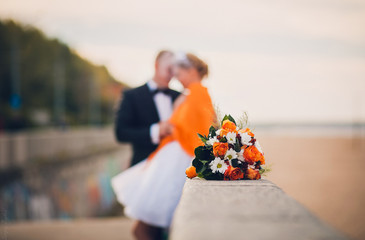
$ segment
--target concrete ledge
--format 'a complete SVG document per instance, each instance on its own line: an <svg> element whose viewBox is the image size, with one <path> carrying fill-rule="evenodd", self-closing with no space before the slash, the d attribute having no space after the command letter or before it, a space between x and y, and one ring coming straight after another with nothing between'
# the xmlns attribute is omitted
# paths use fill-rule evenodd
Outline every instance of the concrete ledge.
<svg viewBox="0 0 365 240"><path fill-rule="evenodd" d="M211 239L247 239L252 240L261 239L299 240L320 239L322 240L347 239L347 238L321 221L295 200L284 193L281 189L271 182L267 180L247 181L207 181L199 179L187 179L183 191L182 197L176 211L171 228L170 239L175 240L200 239L198 240Z"/></svg>

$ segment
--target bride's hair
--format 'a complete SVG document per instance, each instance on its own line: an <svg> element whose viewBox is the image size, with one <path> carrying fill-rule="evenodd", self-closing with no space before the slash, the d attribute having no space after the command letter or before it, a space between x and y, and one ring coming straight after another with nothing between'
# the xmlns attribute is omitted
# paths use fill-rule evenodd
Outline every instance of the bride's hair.
<svg viewBox="0 0 365 240"><path fill-rule="evenodd" d="M187 69L193 67L196 69L199 74L201 78L207 77L209 72L208 69L208 65L202 60L195 55L191 53L187 53L179 59L178 58L177 65L180 67Z"/></svg>

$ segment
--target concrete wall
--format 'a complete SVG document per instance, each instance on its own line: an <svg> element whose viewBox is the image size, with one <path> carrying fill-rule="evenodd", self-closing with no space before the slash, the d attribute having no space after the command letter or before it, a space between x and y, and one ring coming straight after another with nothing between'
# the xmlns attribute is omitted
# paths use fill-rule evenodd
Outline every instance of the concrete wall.
<svg viewBox="0 0 365 240"><path fill-rule="evenodd" d="M85 155L90 155L105 150L116 149L117 145L113 133L113 129L110 127L106 127L102 128L88 128L61 130L52 129L54 130L31 131L7 134L0 135L0 168L5 169L11 167L23 167L30 162L39 161L48 161L85 157Z"/></svg>
<svg viewBox="0 0 365 240"><path fill-rule="evenodd" d="M129 145L116 143L112 128L95 128L69 129L65 131L55 130L45 130L33 132L24 132L0 135L0 174L4 173L8 178L3 177L4 182L0 182L0 213L4 221L57 219L62 218L89 217L105 215L112 210L115 202L115 197L110 185L110 179L128 166L131 158L131 149ZM11 170L16 167L16 174Z"/></svg>
<svg viewBox="0 0 365 240"><path fill-rule="evenodd" d="M326 239L330 240L339 239L346 239L346 237L322 222L296 201L284 193L281 189L271 182L267 180L247 181L208 181L197 179L187 179L184 187L183 194L175 214L172 225L170 239L175 240L197 239L201 240L208 239L212 240L231 239L239 239L260 240L268 239L293 240Z"/></svg>
<svg viewBox="0 0 365 240"><path fill-rule="evenodd" d="M2 215L0 220L5 221L34 220L61 219L66 219L82 217L92 217L116 214L112 211L116 204L115 197L110 184L111 178L125 169L129 164L131 156L131 148L127 145L120 145L119 150L102 153L83 158L52 163L34 164L23 170L22 178L11 182L0 188L0 212Z"/></svg>

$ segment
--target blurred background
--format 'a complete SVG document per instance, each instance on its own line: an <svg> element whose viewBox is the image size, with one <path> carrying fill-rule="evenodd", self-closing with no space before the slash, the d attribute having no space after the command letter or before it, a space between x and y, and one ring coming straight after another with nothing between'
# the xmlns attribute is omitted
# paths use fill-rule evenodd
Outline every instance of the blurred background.
<svg viewBox="0 0 365 240"><path fill-rule="evenodd" d="M267 162L272 163L273 172L267 177L325 221L354 239L365 239L365 189L362 172L365 164L365 0L311 0L301 1L277 0L176 1L70 0L0 0L0 201L1 237L12 239L47 239L47 231L55 233L66 229L74 231L72 236L79 239L81 233L91 239L100 238L95 231L102 229L105 239L130 239L129 230L131 222L121 217L121 208L116 202L109 183L110 178L127 167L131 153L129 146L117 144L113 135L113 113L123 90L143 84L152 76L154 56L161 49L194 52L208 63L211 74L204 84L208 87L213 100L222 112L238 116L247 110L250 126L256 133L264 149ZM173 79L171 87L178 90L182 89L179 83Z"/></svg>

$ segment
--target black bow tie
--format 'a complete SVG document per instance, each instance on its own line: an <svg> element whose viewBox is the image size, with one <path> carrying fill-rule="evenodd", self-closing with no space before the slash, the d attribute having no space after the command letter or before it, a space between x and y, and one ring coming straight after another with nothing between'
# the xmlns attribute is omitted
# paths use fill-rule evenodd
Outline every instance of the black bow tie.
<svg viewBox="0 0 365 240"><path fill-rule="evenodd" d="M152 91L153 95L154 95L158 93L162 93L168 95L170 95L170 89L169 88L165 88L163 89L156 89Z"/></svg>

